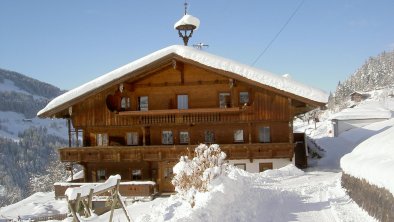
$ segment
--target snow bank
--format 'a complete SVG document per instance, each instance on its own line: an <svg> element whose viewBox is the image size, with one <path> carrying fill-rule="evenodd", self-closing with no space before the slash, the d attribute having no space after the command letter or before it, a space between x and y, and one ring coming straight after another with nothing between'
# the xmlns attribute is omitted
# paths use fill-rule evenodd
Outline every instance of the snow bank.
<svg viewBox="0 0 394 222"><path fill-rule="evenodd" d="M390 191L394 195L394 179L393 175L394 169L394 127L390 127L390 128L366 140L360 144L350 153L344 156L341 160L341 167L344 172L357 178L364 179L373 184L379 187L383 187Z"/></svg>
<svg viewBox="0 0 394 222"><path fill-rule="evenodd" d="M200 193L196 193L195 205L193 209L187 201L177 195L172 196L149 214L138 217L136 221L239 221L261 221L261 218L271 218L271 221L287 221L291 220L292 216L276 210L271 210L276 208L292 209L295 202L301 201L295 193L279 189L273 189L268 186L274 182L273 178L268 178L267 175L269 174L276 179L280 180L291 175L300 175L304 173L292 165L290 165L278 170L273 170L268 174L260 173L253 174L232 166L229 166L227 174L219 177L213 180L208 192Z"/></svg>
<svg viewBox="0 0 394 222"><path fill-rule="evenodd" d="M0 208L0 218L15 218L15 219L19 216L23 217L27 217L32 215L35 216L43 216L55 214L63 214L68 212L67 202L64 200L56 200L55 197L54 192L50 192L46 193L42 192L37 192L25 199L14 204L4 207Z"/></svg>
<svg viewBox="0 0 394 222"><path fill-rule="evenodd" d="M107 84L117 80L124 76L128 75L132 76L133 72L153 62L171 54L175 54L182 57L213 68L237 74L243 77L262 84L273 87L280 90L312 100L317 102L326 103L328 99L328 95L322 91L305 85L301 83L297 82L290 78L286 78L246 65L190 47L175 45L160 50L146 56L110 72L80 86L61 95L52 100L46 107L36 114L39 116L50 110L54 109L60 106Z"/></svg>
<svg viewBox="0 0 394 222"><path fill-rule="evenodd" d="M261 173L264 176L269 178L288 177L296 176L300 176L304 174L304 172L293 165L291 164L288 165L279 169L267 170Z"/></svg>

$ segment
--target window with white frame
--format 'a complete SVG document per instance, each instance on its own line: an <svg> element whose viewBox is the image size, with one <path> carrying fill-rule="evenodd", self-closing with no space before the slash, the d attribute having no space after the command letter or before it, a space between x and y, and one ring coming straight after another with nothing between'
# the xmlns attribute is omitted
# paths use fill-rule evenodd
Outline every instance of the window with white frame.
<svg viewBox="0 0 394 222"><path fill-rule="evenodd" d="M260 127L259 130L259 142L266 143L267 143L271 142L270 135L270 127L268 126L263 126L265 127Z"/></svg>
<svg viewBox="0 0 394 222"><path fill-rule="evenodd" d="M108 134L106 133L97 133L96 136L96 145L99 146L108 146Z"/></svg>
<svg viewBox="0 0 394 222"><path fill-rule="evenodd" d="M96 171L97 181L105 181L106 179L106 173L104 169L99 169Z"/></svg>
<svg viewBox="0 0 394 222"><path fill-rule="evenodd" d="M234 133L234 142L244 142L244 137L243 130L241 129L237 129L239 130L235 130Z"/></svg>
<svg viewBox="0 0 394 222"><path fill-rule="evenodd" d="M222 108L227 108L231 107L231 102L230 93L228 92L221 92L223 93L219 93L219 107Z"/></svg>
<svg viewBox="0 0 394 222"><path fill-rule="evenodd" d="M148 96L142 96L138 97L138 107L140 111L148 111Z"/></svg>
<svg viewBox="0 0 394 222"><path fill-rule="evenodd" d="M128 97L122 97L121 102L121 108L122 110L126 110L130 108L130 98Z"/></svg>
<svg viewBox="0 0 394 222"><path fill-rule="evenodd" d="M164 131L162 131L162 144L173 144L173 135L172 131L168 130Z"/></svg>
<svg viewBox="0 0 394 222"><path fill-rule="evenodd" d="M138 132L127 132L126 135L126 139L127 145L138 145Z"/></svg>
<svg viewBox="0 0 394 222"><path fill-rule="evenodd" d="M188 109L188 95L177 95L177 108L180 109Z"/></svg>
<svg viewBox="0 0 394 222"><path fill-rule="evenodd" d="M205 144L206 143L214 143L215 139L214 136L214 132L211 130L206 130L204 133Z"/></svg>
<svg viewBox="0 0 394 222"><path fill-rule="evenodd" d="M241 92L239 93L239 97L240 105L245 105L246 103L246 106L249 102L249 92L244 91L246 92Z"/></svg>
<svg viewBox="0 0 394 222"><path fill-rule="evenodd" d="M180 144L188 144L189 142L189 132L187 131L180 131L179 140Z"/></svg>

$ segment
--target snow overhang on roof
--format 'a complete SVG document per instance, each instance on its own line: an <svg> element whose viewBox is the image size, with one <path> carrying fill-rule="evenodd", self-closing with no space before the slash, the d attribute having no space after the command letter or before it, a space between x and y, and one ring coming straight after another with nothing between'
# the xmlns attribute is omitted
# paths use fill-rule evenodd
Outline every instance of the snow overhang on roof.
<svg viewBox="0 0 394 222"><path fill-rule="evenodd" d="M304 98L313 102L324 104L327 103L328 95L323 91L298 82L290 78L286 78L246 65L196 49L187 46L173 45L152 53L97 78L65 93L55 98L36 114L40 117L51 117L54 113L69 108L64 106L69 106L73 105L73 101L94 91L127 75L132 76L134 72L152 63L172 54L178 55L179 57L199 63L208 67L232 73L255 82L261 84Z"/></svg>

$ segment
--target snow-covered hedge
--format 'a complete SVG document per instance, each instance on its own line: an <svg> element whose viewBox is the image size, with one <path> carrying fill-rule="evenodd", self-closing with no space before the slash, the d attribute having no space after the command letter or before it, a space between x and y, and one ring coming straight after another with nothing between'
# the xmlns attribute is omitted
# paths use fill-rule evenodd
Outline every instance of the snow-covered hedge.
<svg viewBox="0 0 394 222"><path fill-rule="evenodd" d="M195 148L195 157L190 160L188 156L182 156L177 164L174 166L173 171L175 175L172 181L176 191L180 196L184 198L190 202L193 207L194 204L194 197L197 192L204 192L208 191L208 187L211 181L216 178L223 173L226 166L224 162L226 155L225 153L221 151L219 145L215 144L208 146L204 144L200 144L199 146Z"/></svg>
<svg viewBox="0 0 394 222"><path fill-rule="evenodd" d="M384 188L394 194L394 179L393 175L394 169L394 126L376 135L366 140L360 144L350 153L344 156L341 160L341 167L345 173L357 178L364 179L375 186Z"/></svg>

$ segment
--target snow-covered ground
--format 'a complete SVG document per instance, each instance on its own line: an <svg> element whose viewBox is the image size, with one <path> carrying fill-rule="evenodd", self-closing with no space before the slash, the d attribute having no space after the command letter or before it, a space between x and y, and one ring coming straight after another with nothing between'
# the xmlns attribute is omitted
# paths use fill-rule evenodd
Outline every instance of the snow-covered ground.
<svg viewBox="0 0 394 222"><path fill-rule="evenodd" d="M17 203L1 208L0 209L0 219L17 219L19 215L23 219L27 219L32 217L45 216L56 214L63 214L68 212L68 208L65 200L55 200L54 192L44 193L38 192L23 200Z"/></svg>
<svg viewBox="0 0 394 222"><path fill-rule="evenodd" d="M215 181L214 187L209 193L199 194L196 198L196 204L193 209L188 202L176 196L165 199L156 200L150 203L135 203L127 208L135 221L145 222L152 221L312 221L328 222L337 221L375 221L368 214L359 208L346 194L340 185L340 179L341 173L329 172L304 172L291 165L281 169L258 174L252 174L236 168L231 169L227 177L222 177ZM117 210L113 221L124 221L125 218L121 210ZM108 213L100 217L98 221L107 221L109 217Z"/></svg>

